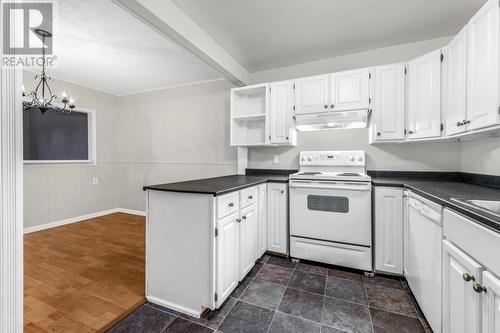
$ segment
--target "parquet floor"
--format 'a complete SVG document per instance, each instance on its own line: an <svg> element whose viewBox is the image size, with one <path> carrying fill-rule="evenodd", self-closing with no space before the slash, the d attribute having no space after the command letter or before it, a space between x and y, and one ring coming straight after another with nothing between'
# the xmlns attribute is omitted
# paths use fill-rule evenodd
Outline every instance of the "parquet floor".
<svg viewBox="0 0 500 333"><path fill-rule="evenodd" d="M117 213L73 224L25 235L24 240L24 332L89 332L104 331L123 318L145 301L145 217Z"/></svg>

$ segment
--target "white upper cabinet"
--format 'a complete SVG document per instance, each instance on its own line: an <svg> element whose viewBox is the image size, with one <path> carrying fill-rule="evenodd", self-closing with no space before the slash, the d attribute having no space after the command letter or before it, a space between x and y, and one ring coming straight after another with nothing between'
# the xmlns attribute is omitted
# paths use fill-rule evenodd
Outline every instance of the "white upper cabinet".
<svg viewBox="0 0 500 333"><path fill-rule="evenodd" d="M270 84L270 140L271 144L292 144L296 145L296 132L294 124L293 103L294 102L293 95L293 81L282 81L280 82L275 82Z"/></svg>
<svg viewBox="0 0 500 333"><path fill-rule="evenodd" d="M468 23L468 66L467 97L467 108L469 125L468 129L477 129L497 124L499 120L500 96L500 55L499 51L500 43L500 28L499 24L500 20L500 10L497 0L489 0Z"/></svg>
<svg viewBox="0 0 500 333"><path fill-rule="evenodd" d="M372 124L373 142L382 141L404 140L405 136L404 130L405 128L405 111L406 107L405 90L405 64L392 64L394 65L379 66L374 69L374 77L372 80L374 93L373 104Z"/></svg>
<svg viewBox="0 0 500 333"><path fill-rule="evenodd" d="M330 111L329 110L330 106L329 91L329 75L317 75L319 76L308 77L295 80L295 114L304 114Z"/></svg>
<svg viewBox="0 0 500 333"><path fill-rule="evenodd" d="M368 109L370 105L369 98L369 82L370 69L364 68L365 69L352 70L330 74L330 108L335 111L342 111L364 109Z"/></svg>
<svg viewBox="0 0 500 333"><path fill-rule="evenodd" d="M481 295L473 289L473 283L481 283L482 272L483 268L476 262L466 254L446 240L443 243L443 333L480 333L481 309Z"/></svg>
<svg viewBox="0 0 500 333"><path fill-rule="evenodd" d="M408 139L414 139L441 137L441 51L437 50L412 60L409 62L408 73Z"/></svg>
<svg viewBox="0 0 500 333"><path fill-rule="evenodd" d="M375 187L375 199L374 203L375 215L375 236L375 269L379 272L384 272L403 275L403 225L404 221L403 208L403 189L385 188Z"/></svg>
<svg viewBox="0 0 500 333"><path fill-rule="evenodd" d="M464 132L467 128L467 114L466 110L467 104L467 27L465 27L452 41L443 51L442 78L442 94L443 120L445 133L447 136Z"/></svg>

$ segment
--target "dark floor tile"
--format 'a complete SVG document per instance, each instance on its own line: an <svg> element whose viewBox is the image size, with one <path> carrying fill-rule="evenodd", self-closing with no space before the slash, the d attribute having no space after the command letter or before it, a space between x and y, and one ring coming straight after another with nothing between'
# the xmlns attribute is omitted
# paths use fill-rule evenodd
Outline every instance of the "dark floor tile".
<svg viewBox="0 0 500 333"><path fill-rule="evenodd" d="M316 323L302 319L285 314L277 312L273 320L270 328L269 333L321 333L321 325L318 323Z"/></svg>
<svg viewBox="0 0 500 333"><path fill-rule="evenodd" d="M364 284L350 280L328 276L326 284L326 296L333 297L353 302L364 304L368 304Z"/></svg>
<svg viewBox="0 0 500 333"><path fill-rule="evenodd" d="M176 318L165 330L160 333L209 333L213 332L213 330L195 323L189 321L181 318Z"/></svg>
<svg viewBox="0 0 500 333"><path fill-rule="evenodd" d="M372 332L372 330L369 309L367 306L344 301L333 298L326 297L324 303L322 322L324 324L343 331L361 333L367 333Z"/></svg>
<svg viewBox="0 0 500 333"><path fill-rule="evenodd" d="M410 317L371 308L370 310L373 324L374 332L377 333L393 332L410 333L425 333L425 330L418 318Z"/></svg>
<svg viewBox="0 0 500 333"><path fill-rule="evenodd" d="M376 276L374 277L363 277L364 283L367 285L374 285L401 290L405 290L405 289L402 282L400 278L395 277L393 278L388 277Z"/></svg>
<svg viewBox="0 0 500 333"><path fill-rule="evenodd" d="M301 262L296 265L296 269L299 270L306 272L314 273L322 275L327 275L328 269L325 267L315 265Z"/></svg>
<svg viewBox="0 0 500 333"><path fill-rule="evenodd" d="M185 319L198 324L201 325L215 329L221 324L224 318L225 317L216 314L212 314L206 317L198 318L192 317L188 315L184 314L181 314L181 318Z"/></svg>
<svg viewBox="0 0 500 333"><path fill-rule="evenodd" d="M145 305L162 311L175 315L173 316L180 316L183 314L175 310L158 305L150 302L149 302Z"/></svg>
<svg viewBox="0 0 500 333"><path fill-rule="evenodd" d="M331 276L350 280L358 282L362 282L363 280L363 276L362 274L353 272L335 269L328 269L328 276Z"/></svg>
<svg viewBox="0 0 500 333"><path fill-rule="evenodd" d="M265 264L259 271L256 275L255 278L265 281L279 284L283 285L287 285L293 272L293 269L278 266Z"/></svg>
<svg viewBox="0 0 500 333"><path fill-rule="evenodd" d="M270 257L269 255L265 254L261 256L262 257L258 259L258 262L261 263L266 263Z"/></svg>
<svg viewBox="0 0 500 333"><path fill-rule="evenodd" d="M240 283L235 289L230 296L231 297L235 298L239 298L250 284L252 280L251 278L245 278L244 280L240 282Z"/></svg>
<svg viewBox="0 0 500 333"><path fill-rule="evenodd" d="M219 309L217 310L217 314L223 317L225 317L230 311L237 301L237 299L232 297L229 297Z"/></svg>
<svg viewBox="0 0 500 333"><path fill-rule="evenodd" d="M235 332L242 333L264 333L268 331L275 312L271 310L260 307L239 301L238 301L224 320L218 330L225 333L231 333Z"/></svg>
<svg viewBox="0 0 500 333"><path fill-rule="evenodd" d="M263 266L263 263L256 263L255 265L250 271L247 276L250 278L253 278Z"/></svg>
<svg viewBox="0 0 500 333"><path fill-rule="evenodd" d="M256 279L252 281L252 282L240 298L243 301L257 305L274 310L276 310L286 289L285 286L272 283Z"/></svg>
<svg viewBox="0 0 500 333"><path fill-rule="evenodd" d="M133 333L138 332L142 333L155 332L160 332L173 322L176 317L173 315L146 305L143 305L129 316L120 322L108 332L116 333L121 332Z"/></svg>
<svg viewBox="0 0 500 333"><path fill-rule="evenodd" d="M418 317L417 313L413 305L409 296L405 291L382 287L374 285L366 285L367 294L368 298L368 303L370 307L375 307L384 310L414 317Z"/></svg>
<svg viewBox="0 0 500 333"><path fill-rule="evenodd" d="M324 296L319 295L310 293L295 289L288 288L285 293L281 302L278 308L279 311L299 317L311 320L317 322L321 322L321 318L323 303Z"/></svg>
<svg viewBox="0 0 500 333"><path fill-rule="evenodd" d="M270 256L266 263L269 264L285 267L290 268L295 268L296 264L289 259L287 258L285 258Z"/></svg>
<svg viewBox="0 0 500 333"><path fill-rule="evenodd" d="M293 273L288 285L288 287L294 288L315 293L323 295L325 291L326 276L322 275L295 270Z"/></svg>
<svg viewBox="0 0 500 333"><path fill-rule="evenodd" d="M324 325L322 325L321 329L321 333L345 333L345 331L340 330Z"/></svg>

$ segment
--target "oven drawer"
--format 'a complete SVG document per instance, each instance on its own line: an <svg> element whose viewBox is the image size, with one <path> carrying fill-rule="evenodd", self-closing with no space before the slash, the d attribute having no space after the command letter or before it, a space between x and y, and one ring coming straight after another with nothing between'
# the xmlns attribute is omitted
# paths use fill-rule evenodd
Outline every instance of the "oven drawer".
<svg viewBox="0 0 500 333"><path fill-rule="evenodd" d="M290 257L325 263L368 271L372 271L372 259L371 248L367 247L356 246L338 243L322 241L295 237L291 237L290 246Z"/></svg>

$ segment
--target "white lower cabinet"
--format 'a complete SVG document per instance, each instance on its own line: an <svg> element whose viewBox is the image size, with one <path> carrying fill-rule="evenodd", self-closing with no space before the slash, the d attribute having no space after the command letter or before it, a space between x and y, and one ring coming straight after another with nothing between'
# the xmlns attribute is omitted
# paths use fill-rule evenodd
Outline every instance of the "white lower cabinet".
<svg viewBox="0 0 500 333"><path fill-rule="evenodd" d="M255 204L241 210L241 216L238 220L239 224L239 263L239 280L241 281L250 271L254 265L256 260L257 232L257 217Z"/></svg>
<svg viewBox="0 0 500 333"><path fill-rule="evenodd" d="M480 295L473 290L473 283L481 283L482 267L475 261L447 240L443 241L443 332L448 333L480 333L481 300Z"/></svg>
<svg viewBox="0 0 500 333"><path fill-rule="evenodd" d="M284 254L288 254L288 235L287 231L288 217L288 204L288 185L283 183L268 183L267 187L268 203L268 217L267 221L268 225L268 243L267 250L275 253Z"/></svg>
<svg viewBox="0 0 500 333"><path fill-rule="evenodd" d="M216 303L217 307L224 302L224 301L236 287L239 281L239 259L238 255L239 247L239 226L238 224L239 216L238 212L234 214L222 219L217 222L216 271L217 279L216 288L217 292Z"/></svg>
<svg viewBox="0 0 500 333"><path fill-rule="evenodd" d="M483 286L487 292L482 294L483 301L482 304L482 333L496 333L500 332L500 279L495 276L489 272L484 272L483 277Z"/></svg>
<svg viewBox="0 0 500 333"><path fill-rule="evenodd" d="M258 218L257 227L258 231L257 232L258 236L257 247L257 257L259 258L263 255L267 248L267 231L268 233L267 226L267 184L259 184L258 201Z"/></svg>
<svg viewBox="0 0 500 333"><path fill-rule="evenodd" d="M375 191L375 217L374 236L375 242L374 246L375 250L375 270L378 272L383 272L401 275L403 274L403 190L400 188L390 188L376 187Z"/></svg>

